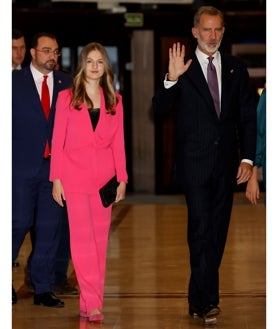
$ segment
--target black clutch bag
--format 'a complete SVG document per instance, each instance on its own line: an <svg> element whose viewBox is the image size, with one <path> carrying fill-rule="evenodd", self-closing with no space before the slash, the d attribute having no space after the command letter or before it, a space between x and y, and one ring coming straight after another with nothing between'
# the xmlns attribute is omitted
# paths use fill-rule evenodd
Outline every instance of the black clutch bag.
<svg viewBox="0 0 278 329"><path fill-rule="evenodd" d="M99 191L101 200L104 207L107 207L111 205L115 200L116 196L116 192L117 188L119 185L118 181L117 183L116 175L110 179Z"/></svg>

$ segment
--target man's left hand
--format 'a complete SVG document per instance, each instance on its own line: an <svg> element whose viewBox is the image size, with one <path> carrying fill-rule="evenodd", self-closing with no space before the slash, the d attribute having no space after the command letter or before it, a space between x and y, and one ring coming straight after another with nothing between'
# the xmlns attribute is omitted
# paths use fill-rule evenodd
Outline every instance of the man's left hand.
<svg viewBox="0 0 278 329"><path fill-rule="evenodd" d="M237 183L238 185L242 183L247 182L250 178L252 174L252 169L253 169L252 165L246 162L241 162L238 169L237 176Z"/></svg>

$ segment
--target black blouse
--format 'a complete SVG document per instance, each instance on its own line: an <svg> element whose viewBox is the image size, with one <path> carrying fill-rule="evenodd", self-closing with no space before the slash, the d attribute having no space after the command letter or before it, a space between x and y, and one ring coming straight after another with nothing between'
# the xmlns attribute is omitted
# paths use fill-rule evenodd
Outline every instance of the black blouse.
<svg viewBox="0 0 278 329"><path fill-rule="evenodd" d="M90 116L93 130L95 130L98 122L99 120L100 113L100 109L94 109L90 108L88 109Z"/></svg>

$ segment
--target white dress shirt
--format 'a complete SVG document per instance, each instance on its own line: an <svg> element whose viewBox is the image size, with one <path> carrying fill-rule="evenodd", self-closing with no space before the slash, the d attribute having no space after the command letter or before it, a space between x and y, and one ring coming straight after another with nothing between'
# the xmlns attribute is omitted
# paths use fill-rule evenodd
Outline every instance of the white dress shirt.
<svg viewBox="0 0 278 329"><path fill-rule="evenodd" d="M41 100L41 91L43 79L44 74L43 74L36 69L31 62L30 67L33 77ZM47 82L47 84L49 89L50 97L50 104L52 103L53 85L53 71L52 71L46 75L48 75Z"/></svg>

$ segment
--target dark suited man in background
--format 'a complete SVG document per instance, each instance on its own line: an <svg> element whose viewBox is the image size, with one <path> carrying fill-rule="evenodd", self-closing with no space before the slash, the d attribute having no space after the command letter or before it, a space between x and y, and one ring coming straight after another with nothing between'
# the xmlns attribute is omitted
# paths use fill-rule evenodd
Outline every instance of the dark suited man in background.
<svg viewBox="0 0 278 329"><path fill-rule="evenodd" d="M16 28L12 29L12 70L20 70L24 61L26 53L26 44L25 37L22 31ZM19 262L14 261L12 265L14 269L15 268L19 266Z"/></svg>
<svg viewBox="0 0 278 329"><path fill-rule="evenodd" d="M215 324L220 310L219 305L219 269L225 246L233 201L233 194L236 184L247 182L251 175L256 145L256 105L255 94L251 86L246 66L240 59L218 52L225 29L223 13L211 6L204 6L199 8L194 17L194 26L191 33L197 40L197 49L185 58L185 46L175 42L169 50L169 60L168 73L164 81L155 93L153 100L153 106L155 113L167 112L174 105L177 111L177 140L176 177L177 181L183 188L188 208L188 242L190 254L191 273L188 292L189 314L193 316L198 316L204 319L205 324ZM210 89L208 82L211 73L208 69L217 71L217 83ZM209 64L209 56L213 56L214 69Z"/></svg>
<svg viewBox="0 0 278 329"><path fill-rule="evenodd" d="M30 260L31 279L34 286L34 304L52 307L64 307L64 302L56 297L52 291L55 280L55 266L57 251L59 246L62 223L65 216L64 209L57 205L52 196L52 185L49 181L49 170L51 150L51 142L57 95L59 91L70 86L73 79L67 74L54 70L60 54L56 37L48 33L39 33L32 38L30 51L32 59L30 66L18 71L14 69L12 77L12 257L14 263L26 234L34 226L34 237L32 253ZM49 92L50 113L46 115L41 104L42 86L45 74ZM13 288L13 302L16 301L16 295Z"/></svg>
<svg viewBox="0 0 278 329"><path fill-rule="evenodd" d="M12 29L12 70L20 70L24 61L26 52L26 43L24 35L21 30L16 29Z"/></svg>

